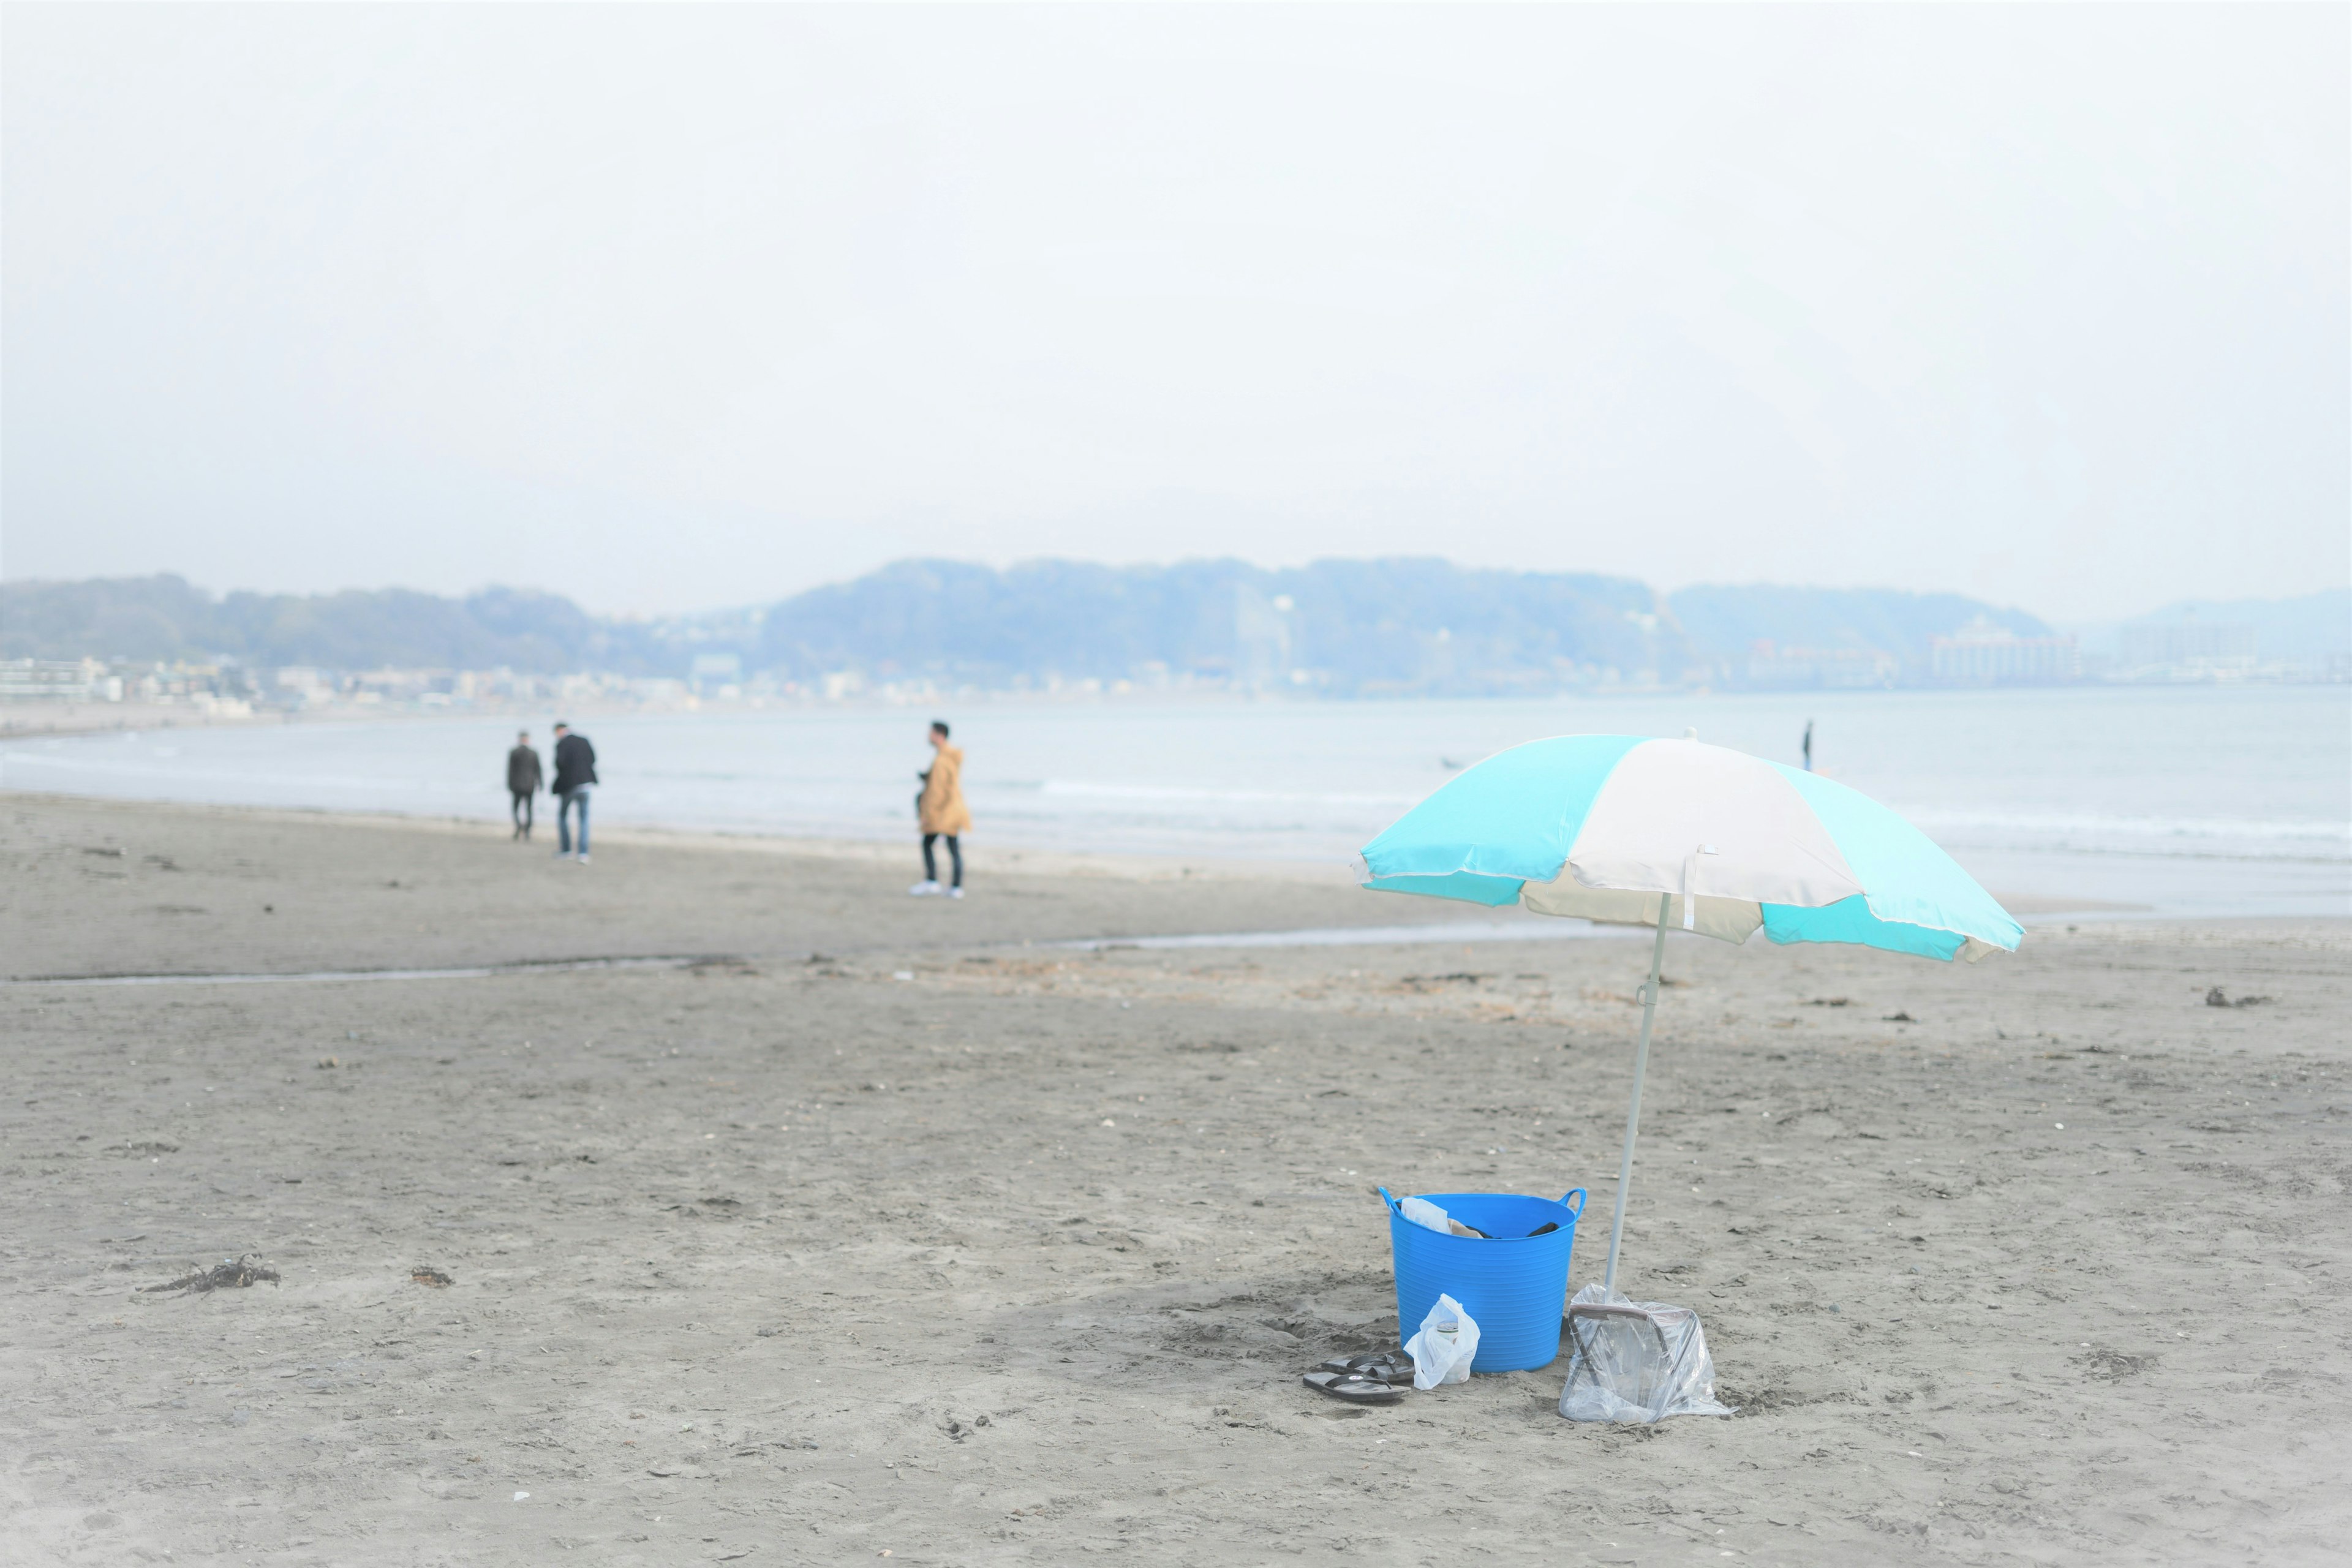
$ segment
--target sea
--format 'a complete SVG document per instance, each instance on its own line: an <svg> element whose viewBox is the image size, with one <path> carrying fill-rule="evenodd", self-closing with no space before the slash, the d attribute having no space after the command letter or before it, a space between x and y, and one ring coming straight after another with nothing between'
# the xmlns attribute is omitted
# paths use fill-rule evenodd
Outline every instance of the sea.
<svg viewBox="0 0 2352 1568"><path fill-rule="evenodd" d="M1628 696L1377 702L986 700L941 708L965 752L975 872L993 845L1151 856L1339 863L1465 764L1545 735L1593 732L1698 738L1791 763L1811 723L1816 768L1905 813L1990 889L2046 917L2070 910L2130 918L2341 917L2352 913L2352 687L2278 686ZM176 729L0 742L0 791L489 819L505 816L504 760L518 718L466 715ZM599 756L598 825L909 843L930 710L895 707L687 712L578 720ZM554 712L526 721L544 752Z"/></svg>

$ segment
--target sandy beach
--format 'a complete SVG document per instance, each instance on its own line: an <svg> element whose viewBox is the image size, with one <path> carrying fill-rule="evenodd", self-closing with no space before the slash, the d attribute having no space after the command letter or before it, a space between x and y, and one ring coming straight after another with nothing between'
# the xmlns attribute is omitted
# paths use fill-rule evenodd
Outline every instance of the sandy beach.
<svg viewBox="0 0 2352 1568"><path fill-rule="evenodd" d="M1485 912L1364 894L1328 870L974 853L971 899L909 900L912 850L609 833L583 868L484 826L10 796L0 800L0 996L16 1087L0 1116L12 1307L0 1343L10 1557L59 1563L969 1563L1540 1561L1549 1563L2321 1563L2352 1554L2352 1418L2343 1404L2352 1268L2352 922L2036 923L2019 955L1951 967L1855 949L1671 942L1621 1283L1701 1310L1731 1417L1608 1429L1557 1417L1564 1363L1359 1410L1299 1386L1321 1357L1397 1344L1384 1212L1372 1188L1591 1193L1571 1283L1599 1274L1646 952L1626 939L1490 940ZM1155 947L1137 938L1455 921L1465 940L1381 945ZM152 1289L240 1257L278 1279L205 1292ZM199 977L423 969L490 973L207 984Z"/></svg>

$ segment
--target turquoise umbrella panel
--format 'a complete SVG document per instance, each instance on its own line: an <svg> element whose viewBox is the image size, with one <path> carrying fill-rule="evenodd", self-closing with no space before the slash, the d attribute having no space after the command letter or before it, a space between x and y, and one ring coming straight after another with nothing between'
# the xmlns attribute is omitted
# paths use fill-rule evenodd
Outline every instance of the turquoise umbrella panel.
<svg viewBox="0 0 2352 1568"><path fill-rule="evenodd" d="M1717 746L1623 736L1574 736L1528 742L1483 762L1446 784L1366 847L1358 862L1363 886L1629 924L1656 921L1658 894L1669 895L1668 923L1737 942L1762 928L1770 941L1851 942L1948 960L2015 949L2023 931L1950 857L1897 814L1842 784Z"/></svg>

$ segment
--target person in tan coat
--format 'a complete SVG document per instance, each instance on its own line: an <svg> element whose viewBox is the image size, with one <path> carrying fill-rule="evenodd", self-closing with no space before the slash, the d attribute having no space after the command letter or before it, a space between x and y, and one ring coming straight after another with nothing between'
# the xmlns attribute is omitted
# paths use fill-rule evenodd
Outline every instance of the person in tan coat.
<svg viewBox="0 0 2352 1568"><path fill-rule="evenodd" d="M961 751L949 743L950 727L944 721L935 721L929 731L929 741L935 752L933 765L920 775L924 786L917 800L925 879L908 889L914 896L945 896L960 900L963 895L960 835L969 829L971 820L961 787ZM934 845L944 837L951 865L951 882L943 889L937 878Z"/></svg>

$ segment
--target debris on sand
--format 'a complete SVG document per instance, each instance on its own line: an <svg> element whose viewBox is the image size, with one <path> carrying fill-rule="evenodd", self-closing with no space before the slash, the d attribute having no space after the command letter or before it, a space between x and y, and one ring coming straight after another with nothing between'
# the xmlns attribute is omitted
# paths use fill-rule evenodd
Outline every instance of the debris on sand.
<svg viewBox="0 0 2352 1568"><path fill-rule="evenodd" d="M2235 998L2229 997L2222 987L2217 984L2210 989L2205 999L2206 1006L2221 1008L2242 1008L2268 1004L2274 999L2264 995L2245 995Z"/></svg>
<svg viewBox="0 0 2352 1568"><path fill-rule="evenodd" d="M1882 1021L1910 1024L1918 1021L1906 1011L1898 1011L1884 1016Z"/></svg>
<svg viewBox="0 0 2352 1568"><path fill-rule="evenodd" d="M260 1282L279 1283L280 1275L254 1255L246 1255L234 1259L226 1259L208 1269L200 1269L166 1283L142 1288L142 1293L182 1291L188 1293L205 1293L223 1288L247 1288Z"/></svg>
<svg viewBox="0 0 2352 1568"><path fill-rule="evenodd" d="M2098 1348L2086 1354L2069 1359L2084 1368L2087 1376L2115 1383L2147 1372L2158 1364L2159 1357L2152 1353L2128 1354L2109 1348Z"/></svg>
<svg viewBox="0 0 2352 1568"><path fill-rule="evenodd" d="M420 1266L412 1270L411 1278L414 1282L436 1289L447 1288L454 1283L453 1278L446 1273L432 1268Z"/></svg>

